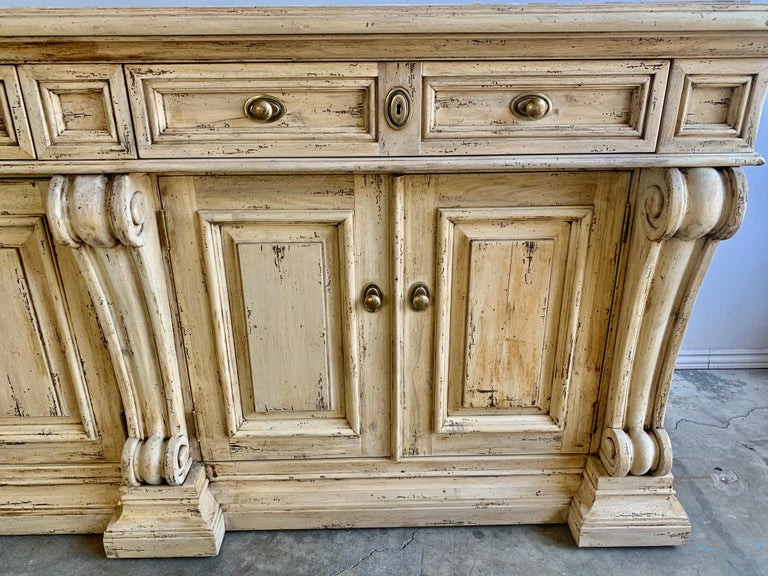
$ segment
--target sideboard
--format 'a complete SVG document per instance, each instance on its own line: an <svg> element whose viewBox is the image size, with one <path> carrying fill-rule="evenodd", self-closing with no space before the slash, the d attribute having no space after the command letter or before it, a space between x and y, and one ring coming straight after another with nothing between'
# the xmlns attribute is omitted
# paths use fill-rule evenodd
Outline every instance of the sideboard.
<svg viewBox="0 0 768 576"><path fill-rule="evenodd" d="M744 215L747 189L741 166L763 163L753 146L768 81L768 6L741 3L517 6L3 10L0 20L0 518L0 534L102 532L108 557L215 555L227 530L537 523L568 523L579 546L656 546L686 543L691 525L673 490L672 447L663 424L672 372L698 288L718 242L734 235Z"/></svg>

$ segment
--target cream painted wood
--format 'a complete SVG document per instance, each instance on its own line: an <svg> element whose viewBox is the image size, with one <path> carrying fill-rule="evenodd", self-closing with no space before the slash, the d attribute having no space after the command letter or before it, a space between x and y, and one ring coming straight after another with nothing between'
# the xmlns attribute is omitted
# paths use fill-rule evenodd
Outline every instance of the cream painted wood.
<svg viewBox="0 0 768 576"><path fill-rule="evenodd" d="M619 320L619 329L610 375L612 383L609 393L600 456L607 470L614 476L654 474L667 475L671 470L673 452L663 422L672 374L688 319L705 271L719 241L735 235L743 219L746 206L746 180L739 168L718 170L710 168L685 170L644 170L640 179L628 257L631 264L627 270Z"/></svg>
<svg viewBox="0 0 768 576"><path fill-rule="evenodd" d="M92 307L70 253L54 247L45 217L44 198L48 180L0 180L0 296L4 304L0 322L2 357L0 364L0 490L0 524L4 533L102 532L114 510L120 477L113 462L119 458L124 438L121 421L119 396Z"/></svg>
<svg viewBox="0 0 768 576"><path fill-rule="evenodd" d="M681 154L562 154L522 155L434 156L414 156L347 158L249 158L246 167L242 159L225 158L116 161L40 162L21 164L0 161L0 171L7 176L52 176L64 171L70 174L106 174L130 172L134 168L143 173L157 173L179 175L198 175L202 173L230 174L335 174L354 173L373 174L386 173L407 174L471 172L476 173L488 173L518 171L586 170L615 169L630 169L646 167L702 167L761 166L765 161L755 152L717 154L713 153L693 155Z"/></svg>
<svg viewBox="0 0 768 576"><path fill-rule="evenodd" d="M51 180L47 201L47 214L55 241L71 249L92 298L120 388L128 433L122 453L122 469L125 482L130 485L167 483L173 485L182 484L189 470L191 463L170 312L169 297L152 202L149 178L145 175L121 175L113 178L100 176L55 177Z"/></svg>
<svg viewBox="0 0 768 576"><path fill-rule="evenodd" d="M209 482L201 465L197 464L191 470L185 481L179 486L122 486L120 493L120 499L115 515L104 533L104 549L108 558L177 557L215 556L219 551L225 532L224 517L220 507L208 488Z"/></svg>
<svg viewBox="0 0 768 576"><path fill-rule="evenodd" d="M639 152L655 150L669 64L665 61L619 62L612 61L578 62L512 62L424 63L424 103L422 152L426 154L471 154L524 153L534 146L537 153L580 152ZM537 120L513 114L512 105L516 98L527 95L542 95L550 100L546 114Z"/></svg>
<svg viewBox="0 0 768 576"><path fill-rule="evenodd" d="M592 431L594 405L583 398L596 397L610 309L616 262L630 174L619 172L582 174L574 173L405 177L399 190L402 195L401 256L396 263L406 293L415 282L425 282L433 294L433 305L418 313L404 304L398 308L404 330L396 335L396 350L401 354L399 375L401 426L400 456L489 454L587 452ZM425 238L434 238L435 245L425 244Z"/></svg>
<svg viewBox="0 0 768 576"><path fill-rule="evenodd" d="M753 148L763 102L768 85L768 65L764 64L757 66L750 60L731 59L725 60L681 60L675 61L672 69L666 107L664 128L660 136L659 151L667 152L694 153L716 151L727 152Z"/></svg>
<svg viewBox="0 0 768 576"><path fill-rule="evenodd" d="M0 159L35 159L35 153L25 110L22 103L19 82L15 67L11 66L0 66Z"/></svg>
<svg viewBox="0 0 768 576"><path fill-rule="evenodd" d="M393 10L387 6L325 7L320 9L308 7L208 8L189 8L181 12L175 8L155 9L63 9L59 10L23 9L10 11L0 26L0 35L10 37L42 38L57 37L128 37L226 35L273 35L286 37L317 34L338 35L417 33L426 34L467 34L482 30L491 33L519 33L526 34L615 32L652 34L656 32L701 33L765 31L762 18L768 9L762 4L727 4L714 10L711 3L692 2L684 4L635 5L631 4L594 4L587 9L571 5L520 5L508 4L463 6L447 10L441 6L403 6Z"/></svg>
<svg viewBox="0 0 768 576"><path fill-rule="evenodd" d="M584 547L655 546L659 541L672 545L687 544L691 530L687 515L675 496L671 475L647 475L618 478L607 473L601 462L597 458L589 457L582 486L572 502L568 520L569 527L578 545Z"/></svg>
<svg viewBox="0 0 768 576"><path fill-rule="evenodd" d="M753 141L765 91L768 7L740 3L717 5L522 6L65 10L3 11L0 26L0 292L8 310L0 319L0 533L103 531L109 557L216 555L226 527L236 529L567 522L580 546L671 545L685 543L691 527L672 489L671 448L663 424L672 368L696 292L718 241L734 233L743 215L746 188L738 167L762 163ZM287 111L272 124L245 118L244 101L258 95L279 98ZM523 121L509 108L515 97L539 93L552 107L540 120ZM402 128L388 118L387 96L400 88L411 116Z"/></svg>
<svg viewBox="0 0 768 576"><path fill-rule="evenodd" d="M126 67L140 154L143 158L234 156L322 156L326 155L369 156L378 154L376 83L378 72L376 63L334 64L233 64ZM249 97L272 96L281 102L285 109L284 115L273 122L258 122L246 117L244 106Z"/></svg>
<svg viewBox="0 0 768 576"><path fill-rule="evenodd" d="M42 159L79 159L90 158L109 159L132 158L136 157L133 133L122 67L110 64L96 65L26 65L19 68L22 86L38 155Z"/></svg>
<svg viewBox="0 0 768 576"><path fill-rule="evenodd" d="M383 289L385 302L389 301L387 261L372 257L386 245L386 183L379 178L358 178L346 175L322 177L161 178L160 184L167 217L172 262L196 405L221 404L224 412L201 411L196 415L202 451L210 461L386 455L387 389L387 346L371 350L361 339L361 332L382 343L385 327L363 308L359 295L367 283L374 282ZM363 261L370 262L364 284L356 268ZM363 245L354 237L359 230L362 237L376 243ZM362 365L362 347L374 363ZM360 373L365 368L366 390L361 390ZM372 276L370 269L384 272Z"/></svg>

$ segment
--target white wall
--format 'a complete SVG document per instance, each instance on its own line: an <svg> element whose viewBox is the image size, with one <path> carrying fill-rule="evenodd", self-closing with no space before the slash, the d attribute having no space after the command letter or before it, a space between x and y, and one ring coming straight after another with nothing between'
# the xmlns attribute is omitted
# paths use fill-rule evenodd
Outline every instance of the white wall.
<svg viewBox="0 0 768 576"><path fill-rule="evenodd" d="M683 346L682 362L687 362L686 357L707 356L706 350L715 352L715 356L725 354L732 358L710 358L710 365L759 366L768 367L768 166L744 168L749 184L749 197L746 218L740 230L735 237L721 244L700 292ZM768 158L768 111L764 110L756 146L756 150ZM690 367L701 364L695 361Z"/></svg>
<svg viewBox="0 0 768 576"><path fill-rule="evenodd" d="M710 365L760 365L768 367L768 167L745 168L750 188L750 201L746 219L741 230L737 236L721 245L700 293L683 347L682 364L692 367ZM372 2L364 0L222 0L143 0L136 2L121 0L0 0L0 6L10 7L54 6L59 7L98 6L223 6L304 5L340 4L345 5L383 4L459 4L454 0L421 0L414 2L399 0L379 0ZM763 115L762 129L757 144L757 151L768 156L768 113ZM499 3L494 1L474 0L474 3ZM560 0L564 3L577 3L572 0Z"/></svg>

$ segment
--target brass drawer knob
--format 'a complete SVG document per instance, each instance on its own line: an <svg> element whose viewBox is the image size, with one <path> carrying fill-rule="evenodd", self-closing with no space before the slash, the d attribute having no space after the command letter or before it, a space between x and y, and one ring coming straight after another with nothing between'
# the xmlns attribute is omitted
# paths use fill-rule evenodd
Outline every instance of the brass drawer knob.
<svg viewBox="0 0 768 576"><path fill-rule="evenodd" d="M533 121L541 119L548 115L552 108L552 102L548 97L542 94L532 94L523 94L518 96L511 102L510 107L512 113L520 119Z"/></svg>
<svg viewBox="0 0 768 576"><path fill-rule="evenodd" d="M427 309L430 304L430 296L429 291L426 285L422 283L416 283L411 288L409 298L412 309L416 311L422 311Z"/></svg>
<svg viewBox="0 0 768 576"><path fill-rule="evenodd" d="M247 118L260 123L267 123L274 122L281 118L286 112L285 106L278 98L267 95L260 95L249 98L244 105L244 112Z"/></svg>
<svg viewBox="0 0 768 576"><path fill-rule="evenodd" d="M375 284L367 284L363 290L363 306L368 312L375 313L383 306L383 294L380 288Z"/></svg>

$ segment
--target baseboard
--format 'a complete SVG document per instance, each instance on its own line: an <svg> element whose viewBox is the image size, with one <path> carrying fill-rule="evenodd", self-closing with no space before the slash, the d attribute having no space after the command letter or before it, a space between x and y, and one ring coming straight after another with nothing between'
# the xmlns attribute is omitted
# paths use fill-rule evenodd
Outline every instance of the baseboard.
<svg viewBox="0 0 768 576"><path fill-rule="evenodd" d="M550 473L519 474L504 476L453 476L370 478L340 478L309 481L291 479L259 480L231 477L224 481L211 482L210 487L225 514L227 530L397 527L553 523L565 523L572 499L582 483L582 473L569 470Z"/></svg>
<svg viewBox="0 0 768 576"><path fill-rule="evenodd" d="M768 368L768 349L734 349L730 350L683 350L679 355L676 366L677 369L743 369Z"/></svg>

